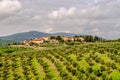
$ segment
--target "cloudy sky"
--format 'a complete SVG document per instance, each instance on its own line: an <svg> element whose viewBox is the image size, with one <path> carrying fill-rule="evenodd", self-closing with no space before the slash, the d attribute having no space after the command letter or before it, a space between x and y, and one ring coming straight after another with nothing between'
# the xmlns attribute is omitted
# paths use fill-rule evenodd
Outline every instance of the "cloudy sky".
<svg viewBox="0 0 120 80"><path fill-rule="evenodd" d="M100 36L104 38L113 39L120 37L120 0L0 0L0 36L4 36L16 33L30 31L38 31L50 33L62 32L66 32L84 34L88 34Z"/></svg>

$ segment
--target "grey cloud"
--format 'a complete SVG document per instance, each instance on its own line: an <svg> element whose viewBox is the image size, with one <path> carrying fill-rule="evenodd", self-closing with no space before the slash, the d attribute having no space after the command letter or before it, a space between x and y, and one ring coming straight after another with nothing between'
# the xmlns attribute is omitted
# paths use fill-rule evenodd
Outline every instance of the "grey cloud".
<svg viewBox="0 0 120 80"><path fill-rule="evenodd" d="M120 0L68 0L70 1L66 0L21 0L22 6L21 10L18 12L11 15L13 16L5 15L10 17L8 17L6 18L0 22L0 29L2 33L0 35L10 34L11 33L27 31L34 30L45 32L68 32L84 34L89 34L101 36L105 38L109 38L111 39L120 37L120 31L119 33L120 27L120 10L119 12L120 7L119 2L120 4ZM60 14L55 18L57 19L50 18L48 15L53 13L54 11L58 11L55 13ZM67 16L68 15L67 13L73 6L75 9L74 14ZM60 8L62 8L62 6L65 10L63 12L61 12L60 13ZM61 16L61 13L62 13L62 17L63 18L56 18L60 16ZM5 29L5 28L9 28L9 31ZM2 27L3 25L4 27L4 28ZM2 32L3 31L5 32Z"/></svg>
<svg viewBox="0 0 120 80"><path fill-rule="evenodd" d="M1 0L0 3L0 19L3 19L10 16L14 14L14 12L18 11L22 6L20 1L16 0Z"/></svg>

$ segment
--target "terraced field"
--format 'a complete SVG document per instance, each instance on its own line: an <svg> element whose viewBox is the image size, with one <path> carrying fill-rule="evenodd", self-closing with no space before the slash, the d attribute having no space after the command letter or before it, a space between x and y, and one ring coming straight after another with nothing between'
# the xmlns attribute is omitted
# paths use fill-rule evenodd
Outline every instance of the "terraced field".
<svg viewBox="0 0 120 80"><path fill-rule="evenodd" d="M56 47L44 50L37 49L14 47L0 47L0 80L120 80L120 43L110 42L112 43L88 43L77 45L69 45Z"/></svg>

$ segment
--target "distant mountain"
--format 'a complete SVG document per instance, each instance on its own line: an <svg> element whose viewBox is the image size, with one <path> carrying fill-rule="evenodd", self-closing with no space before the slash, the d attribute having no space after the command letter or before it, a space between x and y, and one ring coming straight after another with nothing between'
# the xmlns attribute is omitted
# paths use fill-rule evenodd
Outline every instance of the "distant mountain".
<svg viewBox="0 0 120 80"><path fill-rule="evenodd" d="M0 39L5 40L10 40L18 42L22 42L24 40L29 40L37 37L38 38L46 36L56 36L60 35L63 36L61 35L65 36L63 35L70 36L74 36L77 34L67 33L62 32L60 33L53 33L53 34L41 32L35 31L31 31L29 32L17 33L12 35L1 37L0 38Z"/></svg>
<svg viewBox="0 0 120 80"><path fill-rule="evenodd" d="M0 37L0 39L7 40L14 40L18 42L20 42L24 40L28 40L32 39L36 37L41 37L50 35L50 34L36 31L32 31L28 32L18 33L15 34L3 37Z"/></svg>

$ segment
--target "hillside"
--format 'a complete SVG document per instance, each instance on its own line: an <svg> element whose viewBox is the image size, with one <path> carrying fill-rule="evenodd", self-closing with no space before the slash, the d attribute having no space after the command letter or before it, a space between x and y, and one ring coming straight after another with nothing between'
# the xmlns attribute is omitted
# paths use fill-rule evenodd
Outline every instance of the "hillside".
<svg viewBox="0 0 120 80"><path fill-rule="evenodd" d="M46 36L53 36L62 35L71 36L75 36L77 34L65 33L53 33L53 34L41 32L35 31L31 31L29 32L17 33L15 34L3 37L0 37L0 39L9 40L13 40L19 42L23 41L24 40L29 40L37 37L38 38Z"/></svg>
<svg viewBox="0 0 120 80"><path fill-rule="evenodd" d="M41 37L50 35L51 34L40 32L35 31L31 31L29 32L17 33L15 34L3 37L0 37L0 39L9 40L14 40L18 42L20 42L24 40L29 40L36 37Z"/></svg>

